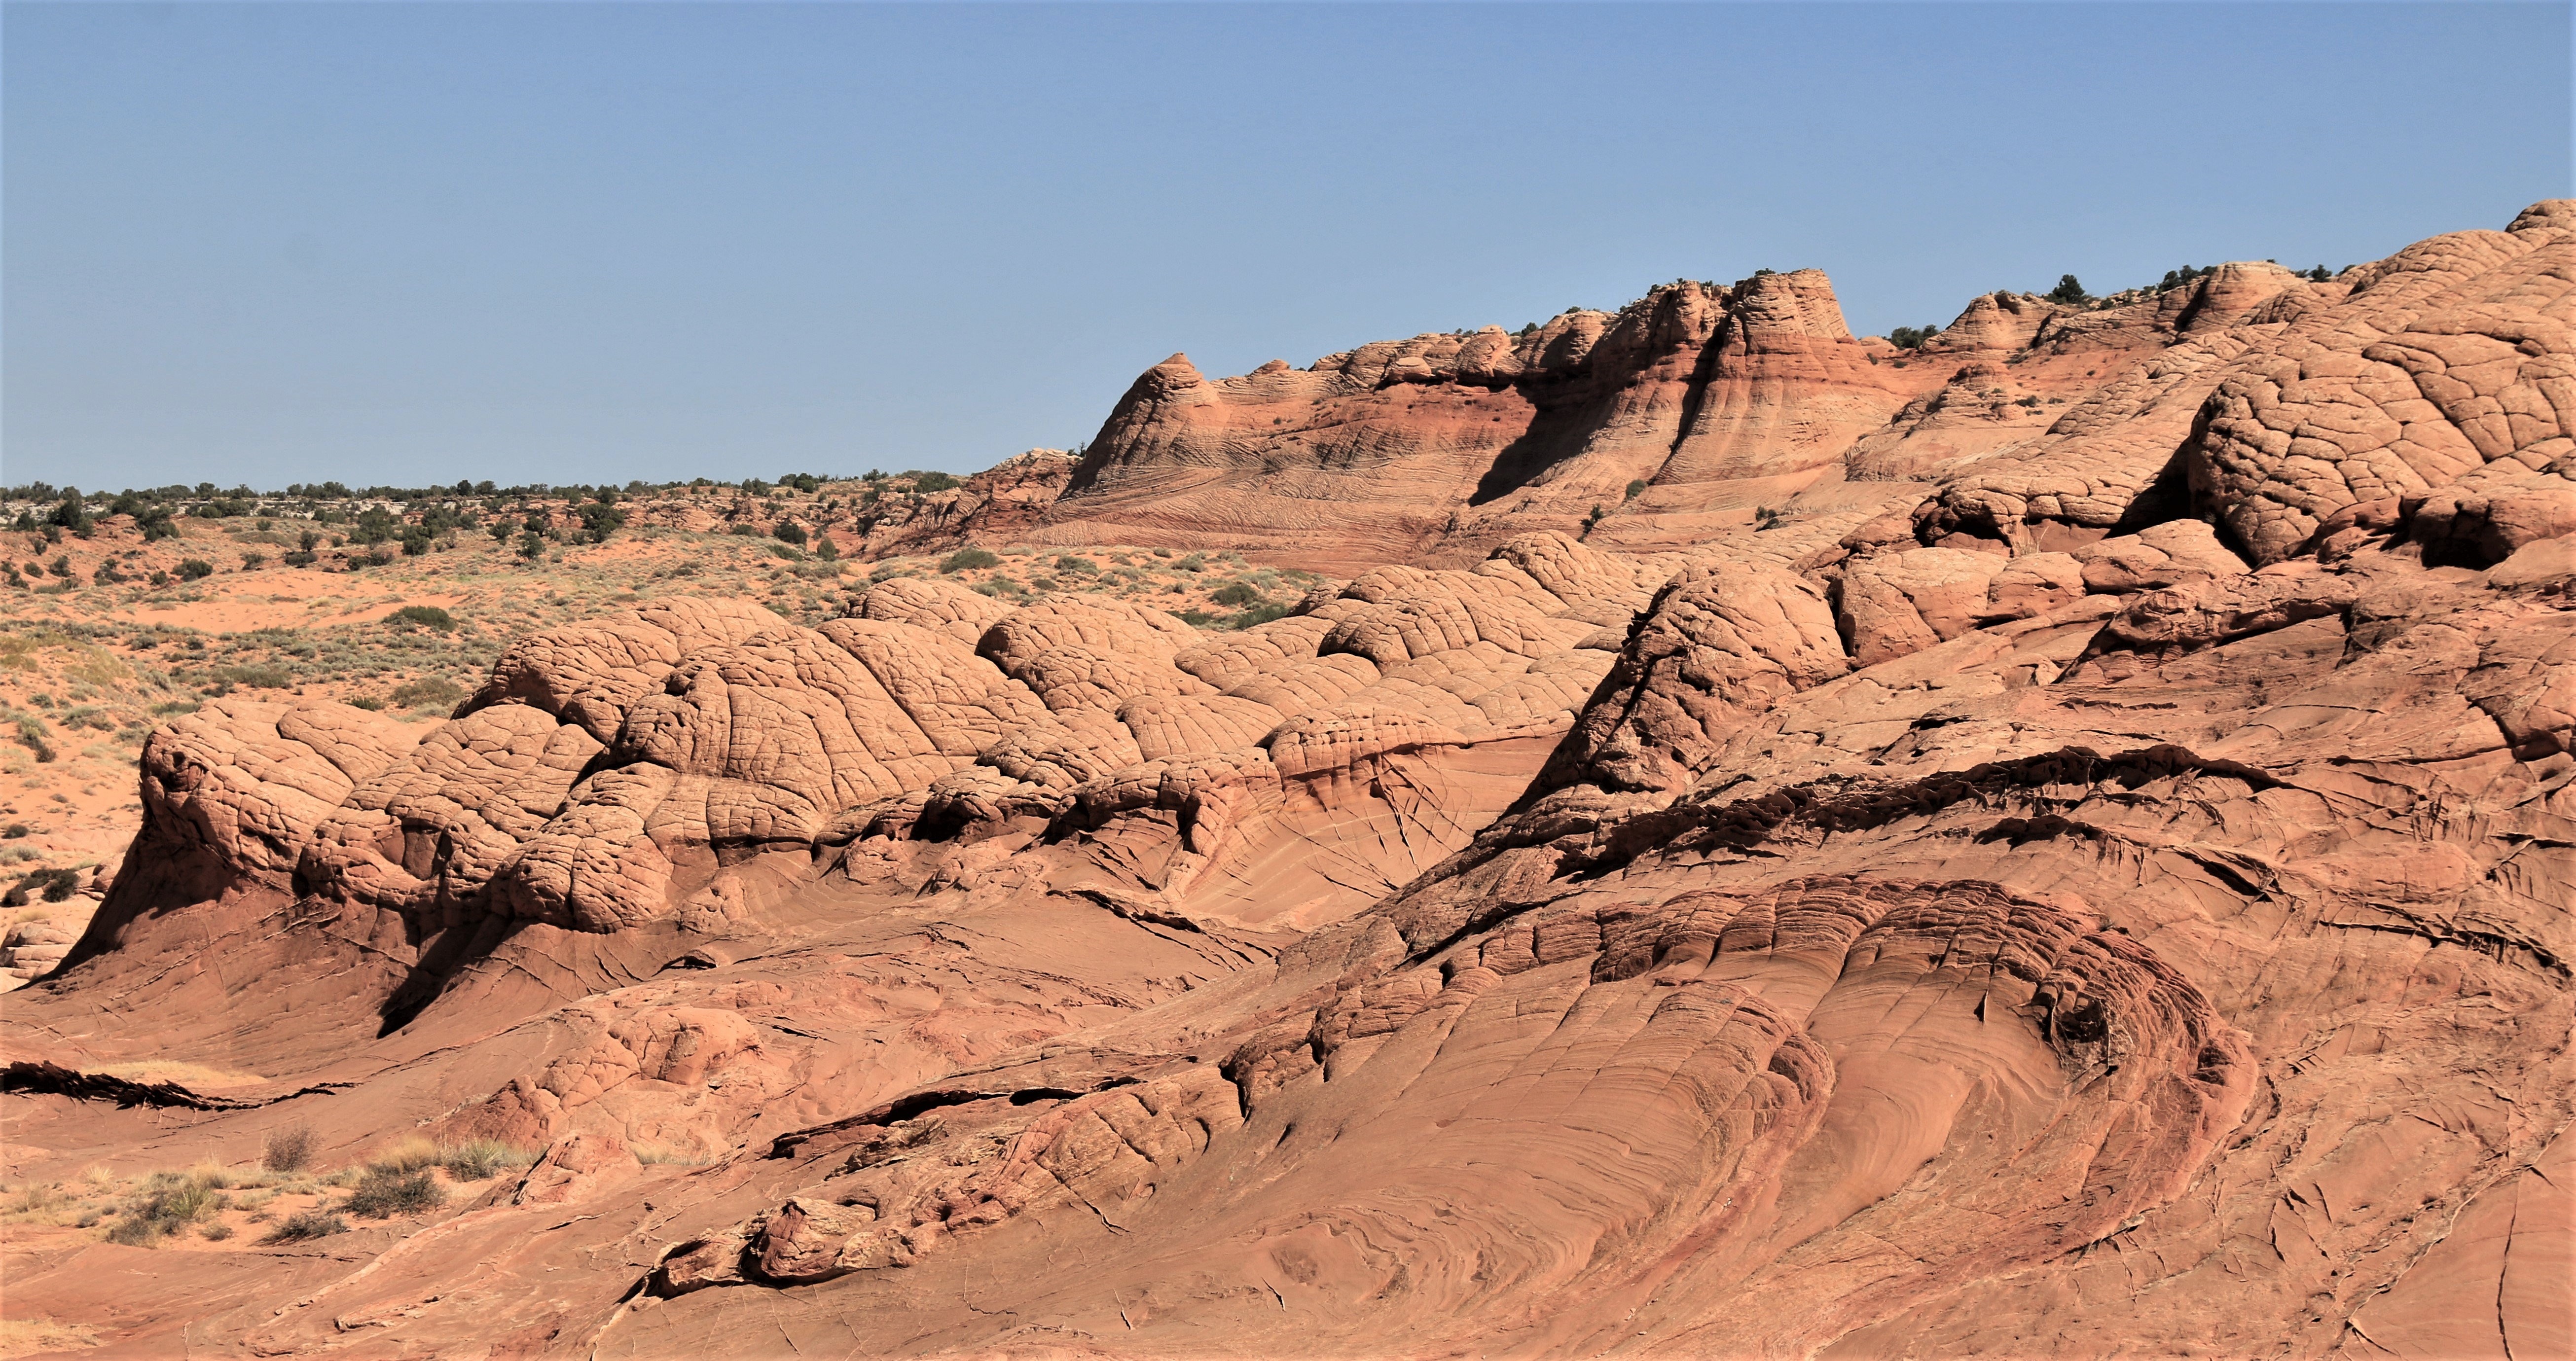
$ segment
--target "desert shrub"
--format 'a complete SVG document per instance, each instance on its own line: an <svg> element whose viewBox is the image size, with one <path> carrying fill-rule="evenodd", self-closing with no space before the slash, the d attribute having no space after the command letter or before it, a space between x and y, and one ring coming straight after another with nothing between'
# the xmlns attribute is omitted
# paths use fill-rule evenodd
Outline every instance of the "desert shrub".
<svg viewBox="0 0 2576 1361"><path fill-rule="evenodd" d="M733 525L728 529L727 533L738 536L749 537L758 537L762 534L757 526L749 523L738 523Z"/></svg>
<svg viewBox="0 0 2576 1361"><path fill-rule="evenodd" d="M279 1223L259 1241L272 1244L304 1240L348 1232L350 1227L340 1215L317 1208L296 1214Z"/></svg>
<svg viewBox="0 0 2576 1361"><path fill-rule="evenodd" d="M282 663L269 662L263 663L237 664L219 668L216 674L219 680L241 687L252 688L283 689L290 688L296 683L292 672Z"/></svg>
<svg viewBox="0 0 2576 1361"><path fill-rule="evenodd" d="M213 574L215 568L203 559L184 559L178 566L177 573L181 579L191 581L202 579Z"/></svg>
<svg viewBox="0 0 2576 1361"><path fill-rule="evenodd" d="M11 823L4 830L0 830L0 838L11 839L21 839L31 834L31 830L27 824L21 823Z"/></svg>
<svg viewBox="0 0 2576 1361"><path fill-rule="evenodd" d="M0 895L0 906L21 907L38 900L49 903L58 903L68 900L79 887L79 876L77 870L39 868L22 877L5 895Z"/></svg>
<svg viewBox="0 0 2576 1361"><path fill-rule="evenodd" d="M80 537L88 537L94 528L94 521L75 489L66 489L66 496L48 517L48 523L54 528L67 530Z"/></svg>
<svg viewBox="0 0 2576 1361"><path fill-rule="evenodd" d="M940 561L939 570L943 573L952 573L962 570L991 568L1000 565L1000 557L988 550L977 547L966 547L955 552Z"/></svg>
<svg viewBox="0 0 2576 1361"><path fill-rule="evenodd" d="M1901 350L1916 350L1938 335L1940 329L1936 324L1922 327L1900 326L1892 329L1887 337L1892 345Z"/></svg>
<svg viewBox="0 0 2576 1361"><path fill-rule="evenodd" d="M255 570L264 566L267 559L265 554L254 552L243 554L242 561L242 567L246 570Z"/></svg>
<svg viewBox="0 0 2576 1361"><path fill-rule="evenodd" d="M407 708L451 708L466 696L463 688L443 677L430 676L414 680L396 688L390 697L395 705Z"/></svg>
<svg viewBox="0 0 2576 1361"><path fill-rule="evenodd" d="M2079 304L2090 300L2091 296L2081 285L2076 276L2070 273L2062 275L2058 283L2042 297L2049 301L2069 305Z"/></svg>
<svg viewBox="0 0 2576 1361"><path fill-rule="evenodd" d="M1097 576L1100 570L1098 564L1090 559L1078 556L1064 555L1055 559L1054 568L1059 572L1083 576Z"/></svg>
<svg viewBox="0 0 2576 1361"><path fill-rule="evenodd" d="M302 1170L308 1166L315 1150L317 1136L311 1126L299 1124L270 1132L264 1143L262 1165L267 1170L277 1172L293 1172Z"/></svg>
<svg viewBox="0 0 2576 1361"><path fill-rule="evenodd" d="M1238 607L1248 606L1263 600L1263 593L1250 582L1235 579L1220 586L1210 596L1215 604Z"/></svg>
<svg viewBox="0 0 2576 1361"><path fill-rule="evenodd" d="M108 1232L109 1241L131 1246L154 1246L161 1238L179 1232L221 1209L220 1178L197 1174L160 1172L152 1174L138 1193L121 1207L119 1223Z"/></svg>
<svg viewBox="0 0 2576 1361"><path fill-rule="evenodd" d="M429 628L443 632L454 631L457 622L448 611L440 607L424 605L406 605L387 616L387 621L411 624Z"/></svg>
<svg viewBox="0 0 2576 1361"><path fill-rule="evenodd" d="M919 493L935 493L953 489L961 485L960 479L944 472L931 471L914 474L913 490Z"/></svg>
<svg viewBox="0 0 2576 1361"><path fill-rule="evenodd" d="M773 529L774 537L785 543L800 546L807 542L809 535L803 527L791 521L782 521Z"/></svg>
<svg viewBox="0 0 2576 1361"><path fill-rule="evenodd" d="M1195 573L1206 570L1206 557L1200 553L1194 552L1180 558L1172 564L1176 570Z"/></svg>
<svg viewBox="0 0 2576 1361"><path fill-rule="evenodd" d="M378 1166L370 1167L351 1191L341 1209L363 1218L387 1218L394 1215L419 1213L436 1207L445 1201L445 1193L427 1167L408 1172Z"/></svg>
<svg viewBox="0 0 2576 1361"><path fill-rule="evenodd" d="M1178 617L1196 629L1241 630L1284 617L1289 613L1289 606L1277 603L1264 603L1230 615L1216 614L1195 608L1182 611Z"/></svg>
<svg viewBox="0 0 2576 1361"><path fill-rule="evenodd" d="M1631 481L1627 486L1624 493L1625 499L1633 500L1644 492L1648 485L1643 479Z"/></svg>
<svg viewBox="0 0 2576 1361"><path fill-rule="evenodd" d="M523 534L516 549L517 555L523 559L533 560L542 557L546 551L545 539L536 531L529 531Z"/></svg>
<svg viewBox="0 0 2576 1361"><path fill-rule="evenodd" d="M372 696L354 696L346 701L350 706L373 712L383 710L386 706L386 702L383 698Z"/></svg>
<svg viewBox="0 0 2576 1361"><path fill-rule="evenodd" d="M530 1165L537 1156L534 1152L493 1140L474 1140L444 1149L440 1165L455 1179L461 1182L485 1180L506 1169Z"/></svg>
<svg viewBox="0 0 2576 1361"><path fill-rule="evenodd" d="M582 536L592 543L605 543L615 531L626 523L627 513L604 499L577 507L575 513L582 522ZM603 493L603 497L614 494Z"/></svg>
<svg viewBox="0 0 2576 1361"><path fill-rule="evenodd" d="M200 1236L209 1241L221 1241L231 1237L235 1231L228 1225L218 1221L202 1225L199 1230Z"/></svg>

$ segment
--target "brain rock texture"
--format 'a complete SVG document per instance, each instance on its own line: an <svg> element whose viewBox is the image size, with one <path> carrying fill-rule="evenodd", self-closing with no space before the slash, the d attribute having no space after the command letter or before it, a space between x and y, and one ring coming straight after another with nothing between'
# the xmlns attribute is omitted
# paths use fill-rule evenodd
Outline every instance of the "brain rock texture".
<svg viewBox="0 0 2576 1361"><path fill-rule="evenodd" d="M675 600L517 641L451 720L422 728L322 703L211 702L146 743L137 848L87 932L8 1012L12 1177L67 1177L106 1148L139 1166L254 1157L270 1132L309 1125L336 1166L399 1134L511 1142L534 1161L459 1189L444 1210L295 1249L194 1258L87 1239L10 1259L12 1313L114 1318L101 1355L1281 1357L2566 1356L2574 1349L2576 1022L2576 206L2556 201L2316 282L2256 264L2090 307L1991 294L1919 350L1851 336L1820 273L1662 286L1627 311L1394 343L1212 382L1178 357L1141 377L1062 481L1016 480L1009 529L1037 541L1241 545L1336 571L1283 619L1211 632L1103 591L1011 605L928 576L883 580L815 629L731 601ZM261 1075L217 1093L109 1073L148 1056Z"/></svg>

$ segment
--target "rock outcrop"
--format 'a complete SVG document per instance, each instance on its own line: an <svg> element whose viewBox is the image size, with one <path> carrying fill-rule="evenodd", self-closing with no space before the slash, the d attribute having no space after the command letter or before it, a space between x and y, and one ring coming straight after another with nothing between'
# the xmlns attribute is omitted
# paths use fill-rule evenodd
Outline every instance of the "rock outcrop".
<svg viewBox="0 0 2576 1361"><path fill-rule="evenodd" d="M435 1224L367 1240L364 1266L281 1252L229 1271L123 1271L123 1245L87 1242L12 1270L12 1306L67 1317L112 1288L127 1352L345 1353L354 1332L388 1354L1353 1356L2560 1355L2570 1344L2567 1132L2576 1115L2576 523L2563 513L2566 203L2317 283L2250 266L2109 308L1990 297L1928 356L1850 340L1815 275L1664 288L1630 312L1394 346L1212 384L1177 361L1146 376L1038 535L1105 522L1198 536L1285 485L1247 471L1294 410L1341 412L1352 451L1433 405L1454 435L1368 466L1480 480L1504 454L1464 411L1520 403L1562 441L1465 511L1394 499L1354 518L1350 551L1387 555L1266 624L1214 633L1110 596L1013 606L930 580L885 581L818 629L743 607L671 604L519 642L454 718L423 736L338 706L210 704L146 746L146 831L70 962L11 1000L12 1176L60 1176L109 1144L166 1162L242 1154L297 1121L342 1160L397 1128L543 1151ZM1881 501L1807 491L1758 526L1692 519L1745 485L1833 468L1875 410L1889 459L1935 424L1896 380L2009 359L2128 367L2041 433ZM1467 567L1417 564L1646 461L1706 501L1653 503L1684 544L1632 552L1552 527L1499 537ZM147 1051L274 1076L211 1101L98 1075ZM1841 383L1856 414L1797 422L1798 404ZM1224 531L1280 545L1307 531L1256 517Z"/></svg>
<svg viewBox="0 0 2576 1361"><path fill-rule="evenodd" d="M1075 469L1075 459L1063 450L1033 449L939 491L898 491L864 500L847 524L822 528L846 551L869 557L945 553L974 540L998 542L1022 538L1045 515L1065 489Z"/></svg>
<svg viewBox="0 0 2576 1361"><path fill-rule="evenodd" d="M1904 405L1872 359L1887 348L1854 339L1823 273L1807 269L1719 285L1688 281L1659 286L1618 313L1575 310L1512 334L1499 327L1366 345L1296 370L1277 360L1244 377L1210 381L1179 354L1145 373L1119 403L1032 538L1056 542L1136 542L1245 549L1350 572L1431 552L1469 562L1529 527L1592 532L1595 507L1632 513L1602 542L1644 548L1678 548L1709 529L1749 523L1758 505L1782 501L1837 467L1844 447Z"/></svg>

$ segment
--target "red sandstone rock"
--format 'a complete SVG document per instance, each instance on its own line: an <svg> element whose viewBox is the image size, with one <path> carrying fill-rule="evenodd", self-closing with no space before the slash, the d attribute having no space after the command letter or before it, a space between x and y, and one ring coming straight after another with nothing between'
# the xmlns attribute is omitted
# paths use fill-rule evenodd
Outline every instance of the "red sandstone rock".
<svg viewBox="0 0 2576 1361"><path fill-rule="evenodd" d="M474 700L424 739L344 707L212 703L146 745L146 827L80 947L8 1006L11 1180L252 1157L270 1131L310 1123L335 1164L407 1128L520 1142L542 1157L428 1218L252 1255L81 1241L9 1251L11 1311L106 1320L103 1354L1058 1355L2549 1355L2566 1350L2576 873L2576 576L2549 400L2561 203L2500 232L2439 239L2326 286L2225 269L2189 296L2076 313L1997 298L1950 343L1980 364L2007 343L2045 363L2151 357L1981 472L1630 554L1561 532L1421 531L1494 546L1465 568L1390 553L1271 624L1207 634L1146 608L1070 602L1013 609L940 583L885 582L820 630L747 608L668 606L515 645ZM1387 435L1399 404L1550 391L1593 413L1569 486L1671 430L1725 482L1823 446L1753 431L1861 352L1819 303L1820 277L1667 288L1628 313L1379 347L1217 384L1167 364L1131 392L1090 484L1212 475L1166 524L1184 538L1273 493L1195 457L1264 410L1337 408ZM220 1097L98 1073L147 1056L265 1075ZM2421 431L2332 457L2265 453L2280 408L2305 403L2291 430ZM1687 355L1713 356L1698 421L1659 398ZM2438 425L2478 455L2425 472ZM1352 541L1390 543L1401 506Z"/></svg>

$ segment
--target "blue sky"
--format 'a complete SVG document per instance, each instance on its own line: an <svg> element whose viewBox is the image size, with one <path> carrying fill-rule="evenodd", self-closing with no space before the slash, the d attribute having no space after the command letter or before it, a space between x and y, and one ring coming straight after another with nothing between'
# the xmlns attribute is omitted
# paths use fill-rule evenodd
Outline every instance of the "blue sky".
<svg viewBox="0 0 2576 1361"><path fill-rule="evenodd" d="M1948 319L1978 291L2046 287L2070 270L2099 292L2229 257L2342 267L2446 229L2503 226L2527 201L2570 193L2570 17L2567 5L1504 5L6 4L0 22L0 480L62 483L574 481L985 466L1028 446L1088 439L1134 375L1178 349L1215 374L1435 329L1537 320L1571 305L1615 307L1659 280L1823 267L1858 331Z"/></svg>

